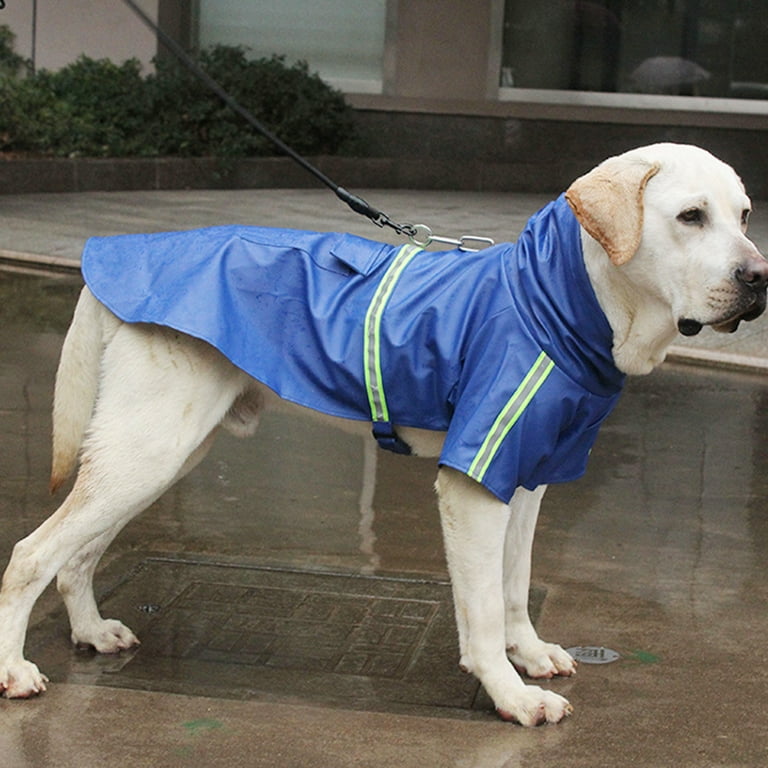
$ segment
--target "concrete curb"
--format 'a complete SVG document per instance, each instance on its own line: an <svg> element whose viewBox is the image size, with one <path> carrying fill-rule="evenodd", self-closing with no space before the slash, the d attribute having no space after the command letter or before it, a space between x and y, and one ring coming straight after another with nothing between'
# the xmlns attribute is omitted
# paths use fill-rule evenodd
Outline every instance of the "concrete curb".
<svg viewBox="0 0 768 768"><path fill-rule="evenodd" d="M225 189L309 189L322 187L320 182L289 158L281 157L247 158L24 158L0 160L0 196L13 194L118 191ZM363 157L317 156L306 158L322 172L346 188L538 192L544 189L557 190L578 174L577 168L566 174L559 166L534 173L530 163L522 161L500 161L466 158L457 166L455 159L439 159L427 157Z"/></svg>
<svg viewBox="0 0 768 768"><path fill-rule="evenodd" d="M760 373L768 372L768 360L756 356L731 353L710 349L701 349L672 346L669 350L665 362L695 365L704 365L720 369Z"/></svg>
<svg viewBox="0 0 768 768"><path fill-rule="evenodd" d="M24 267L32 270L39 271L47 270L48 271L80 273L80 263L66 258L10 250L4 249L0 249L0 265L6 265L14 267Z"/></svg>

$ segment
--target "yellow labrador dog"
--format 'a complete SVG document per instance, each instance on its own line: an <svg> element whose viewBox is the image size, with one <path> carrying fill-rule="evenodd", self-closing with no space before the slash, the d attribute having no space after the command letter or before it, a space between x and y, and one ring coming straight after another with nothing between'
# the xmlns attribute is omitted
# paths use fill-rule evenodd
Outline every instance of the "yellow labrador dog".
<svg viewBox="0 0 768 768"><path fill-rule="evenodd" d="M6 697L29 697L45 690L47 679L22 653L32 605L55 575L68 612L73 642L114 654L139 642L126 625L99 615L91 580L100 557L120 529L201 460L219 428L250 435L263 408L306 406L374 434L385 448L440 458L436 486L455 605L462 668L478 677L502 718L528 726L559 721L572 710L563 696L523 682L516 668L532 679L574 674L575 662L560 646L540 640L527 614L532 539L545 484L579 477L600 423L616 401L625 374L646 374L659 364L677 333L692 335L706 326L728 332L765 310L768 264L745 234L751 204L735 171L702 149L661 143L611 158L574 182L565 195L533 217L519 241L472 254L389 247L346 236L225 227L186 233L96 239L85 247L83 266L86 283L63 348L55 387L53 490L80 465L73 488L56 513L14 548L0 591L0 690ZM239 324L260 306L252 331ZM213 283L233 281L218 298ZM291 274L302 287L283 287Z"/></svg>

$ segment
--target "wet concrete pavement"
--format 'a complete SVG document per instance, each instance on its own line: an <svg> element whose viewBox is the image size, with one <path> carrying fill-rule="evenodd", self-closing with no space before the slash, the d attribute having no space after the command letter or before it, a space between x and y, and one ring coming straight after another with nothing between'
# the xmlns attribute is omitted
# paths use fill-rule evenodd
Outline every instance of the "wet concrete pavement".
<svg viewBox="0 0 768 768"><path fill-rule="evenodd" d="M58 596L49 588L36 609L27 649L53 679L46 695L26 702L0 700L0 751L5 766L86 766L124 760L134 765L407 766L758 766L768 762L766 614L768 583L767 446L768 380L761 371L766 322L762 319L725 338L707 331L693 341L701 355L748 364L736 369L668 364L649 377L631 379L622 401L601 432L585 479L548 491L536 540L532 600L540 634L568 646L604 646L620 653L618 662L581 666L575 678L544 683L572 701L576 713L561 725L528 730L498 722L481 690L456 670L455 632L447 599L447 577L432 489L434 462L369 451L357 439L293 417L271 416L249 442L223 436L205 462L123 532L106 556L96 584L104 604L140 633L145 644L134 654L102 659L70 648ZM47 492L52 381L61 342L80 285L78 277L0 272L0 561L4 566L14 542L33 528L56 507ZM35 195L0 200L0 249L75 260L86 235L238 221L354 231L371 236L371 226L342 211L328 215L323 192ZM435 205L437 226L454 235L468 229L513 234L545 198L375 192L369 199L395 215ZM755 240L768 251L768 230L757 216Z"/></svg>

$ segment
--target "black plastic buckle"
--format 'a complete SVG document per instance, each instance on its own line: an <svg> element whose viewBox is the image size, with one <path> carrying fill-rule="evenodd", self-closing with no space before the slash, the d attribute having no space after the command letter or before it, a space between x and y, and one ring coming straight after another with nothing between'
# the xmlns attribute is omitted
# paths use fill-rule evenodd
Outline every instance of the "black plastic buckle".
<svg viewBox="0 0 768 768"><path fill-rule="evenodd" d="M381 448L402 455L411 455L412 452L410 446L406 443L397 435L391 422L373 422L372 434Z"/></svg>

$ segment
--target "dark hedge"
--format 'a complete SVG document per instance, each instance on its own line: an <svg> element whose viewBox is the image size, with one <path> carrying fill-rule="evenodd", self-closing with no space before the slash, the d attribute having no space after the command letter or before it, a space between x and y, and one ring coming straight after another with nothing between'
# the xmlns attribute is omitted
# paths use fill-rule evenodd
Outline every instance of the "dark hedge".
<svg viewBox="0 0 768 768"><path fill-rule="evenodd" d="M57 72L42 71L24 76L27 67L8 49L13 37L0 35L0 152L65 156L116 157L135 156L204 156L235 157L277 154L277 150L180 64L164 59L155 62L155 73L143 77L138 60L129 60L121 64L84 57ZM249 59L244 48L218 45L201 52L197 60L202 68L283 141L301 154L339 154L352 149L356 140L353 114L342 94L326 84L302 62L287 65L283 57Z"/></svg>

